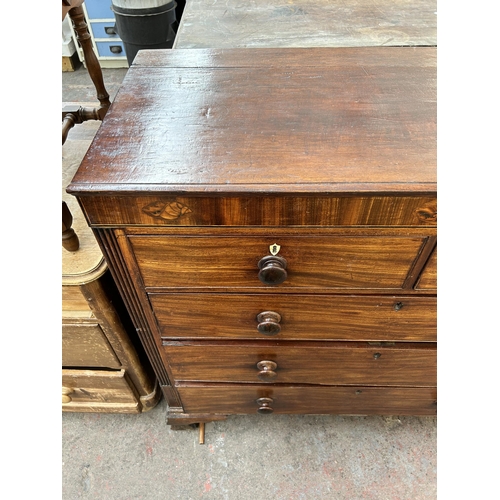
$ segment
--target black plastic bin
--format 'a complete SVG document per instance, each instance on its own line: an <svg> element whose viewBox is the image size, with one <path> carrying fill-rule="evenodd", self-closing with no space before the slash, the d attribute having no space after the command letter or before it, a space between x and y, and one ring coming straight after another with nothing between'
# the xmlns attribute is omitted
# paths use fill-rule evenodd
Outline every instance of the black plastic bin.
<svg viewBox="0 0 500 500"><path fill-rule="evenodd" d="M140 49L160 49L171 48L175 39L175 32L172 25L176 22L176 2L169 0L158 6L161 0L112 0L112 9L114 13L116 22L116 29L124 45L129 67Z"/></svg>

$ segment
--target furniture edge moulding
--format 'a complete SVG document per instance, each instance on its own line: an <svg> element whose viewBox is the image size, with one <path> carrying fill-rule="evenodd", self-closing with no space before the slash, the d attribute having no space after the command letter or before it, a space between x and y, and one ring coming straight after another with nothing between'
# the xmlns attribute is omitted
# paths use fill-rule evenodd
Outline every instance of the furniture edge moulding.
<svg viewBox="0 0 500 500"><path fill-rule="evenodd" d="M94 233L104 255L108 262L110 271L120 292L140 340L152 366L164 395L167 400L169 407L178 408L182 407L177 393L173 388L171 381L173 379L167 368L162 355L161 342L159 332L151 332L151 324L156 325L146 297L137 292L135 285L127 271L127 264L134 267L134 258L131 254L123 231L108 229L94 229Z"/></svg>

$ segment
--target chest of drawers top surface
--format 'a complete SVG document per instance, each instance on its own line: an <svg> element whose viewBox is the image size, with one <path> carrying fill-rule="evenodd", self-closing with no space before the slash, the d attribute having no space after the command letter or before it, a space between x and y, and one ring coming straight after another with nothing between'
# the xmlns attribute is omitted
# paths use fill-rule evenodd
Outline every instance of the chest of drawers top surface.
<svg viewBox="0 0 500 500"><path fill-rule="evenodd" d="M252 195L272 194L393 193L434 195L436 189L436 49L432 47L366 47L360 48L150 50L139 53L68 190L77 196L146 194L161 193L169 195Z"/></svg>

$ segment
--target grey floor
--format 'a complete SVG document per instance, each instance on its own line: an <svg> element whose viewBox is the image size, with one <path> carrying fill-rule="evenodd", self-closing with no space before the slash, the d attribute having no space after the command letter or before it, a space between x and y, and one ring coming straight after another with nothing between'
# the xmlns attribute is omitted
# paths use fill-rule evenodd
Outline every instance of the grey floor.
<svg viewBox="0 0 500 500"><path fill-rule="evenodd" d="M225 421L206 424L206 444L198 445L198 433L195 429L171 431L165 422L166 403L162 400L157 407L145 414L129 415L62 413L62 496L63 500L84 499L102 500L175 499L273 500L318 499L358 500L429 500L437 498L437 462L436 449L437 419L433 417L369 417L258 415L231 417ZM95 91L85 69L81 67L75 71L62 73L62 102L96 102ZM113 99L127 70L123 69L103 69L107 89ZM84 129L92 135L96 130L91 125Z"/></svg>

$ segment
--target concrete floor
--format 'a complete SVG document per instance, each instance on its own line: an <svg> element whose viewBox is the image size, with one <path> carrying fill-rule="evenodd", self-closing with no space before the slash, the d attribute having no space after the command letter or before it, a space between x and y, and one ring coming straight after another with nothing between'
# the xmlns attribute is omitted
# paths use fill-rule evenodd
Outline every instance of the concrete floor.
<svg viewBox="0 0 500 500"><path fill-rule="evenodd" d="M436 419L409 417L368 417L259 415L231 417L226 421L206 424L206 444L198 444L198 430L172 431L165 423L166 404L163 400L157 407L147 413L135 415L85 414L63 414L63 482L62 493L65 500L84 498L99 500L180 499L269 500L322 499L355 500L359 499L388 500L428 500L436 498Z"/></svg>
<svg viewBox="0 0 500 500"><path fill-rule="evenodd" d="M165 500L176 499L273 500L318 499L355 500L362 499L385 500L429 500L437 498L436 447L437 419L433 417L367 417L259 415L232 417L225 421L206 424L206 444L198 445L198 433L196 429L171 431L165 422L166 403L162 400L157 407L145 414L129 415L62 413L62 496L64 500L82 499L103 500ZM84 67L62 74L62 102L97 102L94 89ZM113 99L127 69L103 69L105 84ZM89 124L85 133L95 134L95 126Z"/></svg>

